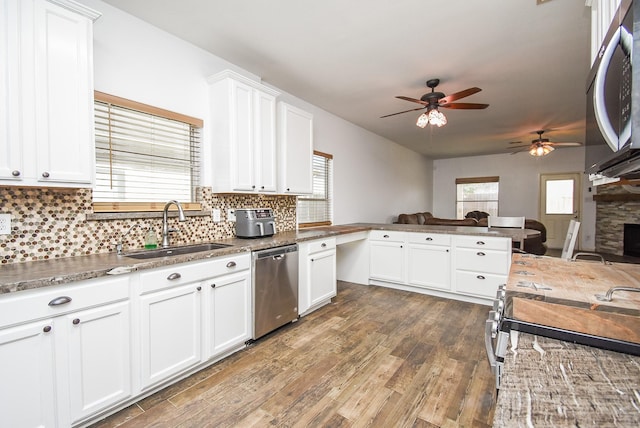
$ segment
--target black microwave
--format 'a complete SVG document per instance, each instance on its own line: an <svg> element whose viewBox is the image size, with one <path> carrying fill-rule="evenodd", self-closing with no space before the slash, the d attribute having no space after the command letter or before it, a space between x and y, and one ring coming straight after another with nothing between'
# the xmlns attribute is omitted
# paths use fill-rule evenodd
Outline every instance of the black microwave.
<svg viewBox="0 0 640 428"><path fill-rule="evenodd" d="M640 178L640 1L623 0L615 16L596 57L587 81L586 133L585 137L586 153L586 171L592 180L603 177L612 178ZM631 55L635 49L637 55Z"/></svg>

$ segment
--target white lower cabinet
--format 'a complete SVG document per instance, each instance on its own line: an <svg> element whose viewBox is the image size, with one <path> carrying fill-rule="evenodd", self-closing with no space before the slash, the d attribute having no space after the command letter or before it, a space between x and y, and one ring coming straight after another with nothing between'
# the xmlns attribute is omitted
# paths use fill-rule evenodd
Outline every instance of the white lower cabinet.
<svg viewBox="0 0 640 428"><path fill-rule="evenodd" d="M406 235L404 232L382 231L371 231L369 236L370 252L370 278L378 280L400 283L404 283L406 276L405 262L406 254Z"/></svg>
<svg viewBox="0 0 640 428"><path fill-rule="evenodd" d="M415 286L427 288L433 288L441 290L451 290L451 257L450 244L451 240L449 235L438 235L418 233L409 233L408 250L408 284Z"/></svg>
<svg viewBox="0 0 640 428"><path fill-rule="evenodd" d="M49 287L0 295L0 427L65 427L88 424L110 412L133 402L142 395L169 384L190 371L194 371L242 347L251 335L251 259L249 252L109 277L80 281L68 285Z"/></svg>
<svg viewBox="0 0 640 428"><path fill-rule="evenodd" d="M0 419L2 426L22 427L43 426L70 426L91 414L131 397L132 393L129 277L87 280L71 285L15 293L0 300L0 375L2 381L0 388Z"/></svg>
<svg viewBox="0 0 640 428"><path fill-rule="evenodd" d="M236 273L208 280L204 288L208 287L206 301L205 334L208 339L208 351L206 357L211 358L222 354L238 346L251 338L251 272L247 269Z"/></svg>
<svg viewBox="0 0 640 428"><path fill-rule="evenodd" d="M299 245L299 305L298 310L299 314L304 315L330 302L337 294L336 253L336 238L326 238L328 239L317 240L301 243Z"/></svg>
<svg viewBox="0 0 640 428"><path fill-rule="evenodd" d="M36 322L3 329L0 330L0 378L2 379L0 389L0 419L4 427L51 427L58 426L59 415L56 394L55 376L56 368L53 356L53 349L54 333L45 329L51 328L52 320L48 319Z"/></svg>
<svg viewBox="0 0 640 428"><path fill-rule="evenodd" d="M200 362L201 358L201 297L202 286L197 282L157 292L142 296L140 300L141 306L142 388L145 389L178 373Z"/></svg>
<svg viewBox="0 0 640 428"><path fill-rule="evenodd" d="M140 327L142 356L141 367L143 391L167 380L232 348L241 346L250 336L250 306L251 302L250 285L250 253L216 258L211 260L186 263L144 271L140 275Z"/></svg>
<svg viewBox="0 0 640 428"><path fill-rule="evenodd" d="M130 312L130 301L125 301L66 315L64 320L68 333L70 397L71 421L75 423L94 413L130 397L132 393L131 380L131 358L130 339L131 335Z"/></svg>
<svg viewBox="0 0 640 428"><path fill-rule="evenodd" d="M505 237L454 235L424 232L407 232L376 230L369 233L369 284L382 285L431 294L479 303L488 303L494 298L498 285L506 282L511 262L511 238Z"/></svg>
<svg viewBox="0 0 640 428"><path fill-rule="evenodd" d="M511 239L499 237L471 236L455 236L455 292L463 294L491 299L495 297L498 285L506 283L511 263Z"/></svg>

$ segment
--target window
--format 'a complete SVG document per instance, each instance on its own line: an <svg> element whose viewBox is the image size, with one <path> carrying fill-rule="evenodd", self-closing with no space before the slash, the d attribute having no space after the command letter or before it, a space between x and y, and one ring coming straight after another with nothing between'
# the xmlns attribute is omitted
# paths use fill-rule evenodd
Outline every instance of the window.
<svg viewBox="0 0 640 428"><path fill-rule="evenodd" d="M491 215L498 216L499 177L476 177L474 178L456 178L457 195L456 202L456 214L458 219L463 219L466 214L471 211L483 211Z"/></svg>
<svg viewBox="0 0 640 428"><path fill-rule="evenodd" d="M142 211L155 203L175 199L183 203L197 202L196 189L199 183L200 165L200 130L203 121L197 119L105 94L96 91L94 106L96 157L96 183L93 191L94 211L118 211L127 206L135 206L137 211Z"/></svg>
<svg viewBox="0 0 640 428"><path fill-rule="evenodd" d="M324 225L330 225L332 222L332 166L333 156L322 152L314 151L313 160L313 195L298 196L297 208L298 222L300 227L308 227Z"/></svg>

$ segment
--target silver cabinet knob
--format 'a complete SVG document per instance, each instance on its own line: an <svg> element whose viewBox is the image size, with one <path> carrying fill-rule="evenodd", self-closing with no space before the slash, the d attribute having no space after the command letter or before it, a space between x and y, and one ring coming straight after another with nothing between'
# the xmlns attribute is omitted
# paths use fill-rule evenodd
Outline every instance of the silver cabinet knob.
<svg viewBox="0 0 640 428"><path fill-rule="evenodd" d="M45 171L45 172L42 173L42 177L47 178L51 177L50 176L50 174L49 173Z"/></svg>
<svg viewBox="0 0 640 428"><path fill-rule="evenodd" d="M12 171L12 176L17 177L18 177L22 174L21 173L19 170L16 170Z"/></svg>

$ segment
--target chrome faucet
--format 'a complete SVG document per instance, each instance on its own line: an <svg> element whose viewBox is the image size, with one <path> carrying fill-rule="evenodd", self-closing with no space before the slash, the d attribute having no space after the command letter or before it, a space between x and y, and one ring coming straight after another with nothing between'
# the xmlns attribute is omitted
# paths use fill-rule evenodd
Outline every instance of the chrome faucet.
<svg viewBox="0 0 640 428"><path fill-rule="evenodd" d="M170 246L169 233L177 231L177 229L171 228L168 227L168 209L171 204L177 205L178 213L178 220L181 222L187 221L186 220L183 209L179 202L175 200L169 200L164 207L163 214L162 237L162 247L166 248Z"/></svg>
<svg viewBox="0 0 640 428"><path fill-rule="evenodd" d="M123 235L121 235L120 239L116 244L116 251L117 255L122 255L123 253L124 238L136 227L140 225L138 223L134 223Z"/></svg>

